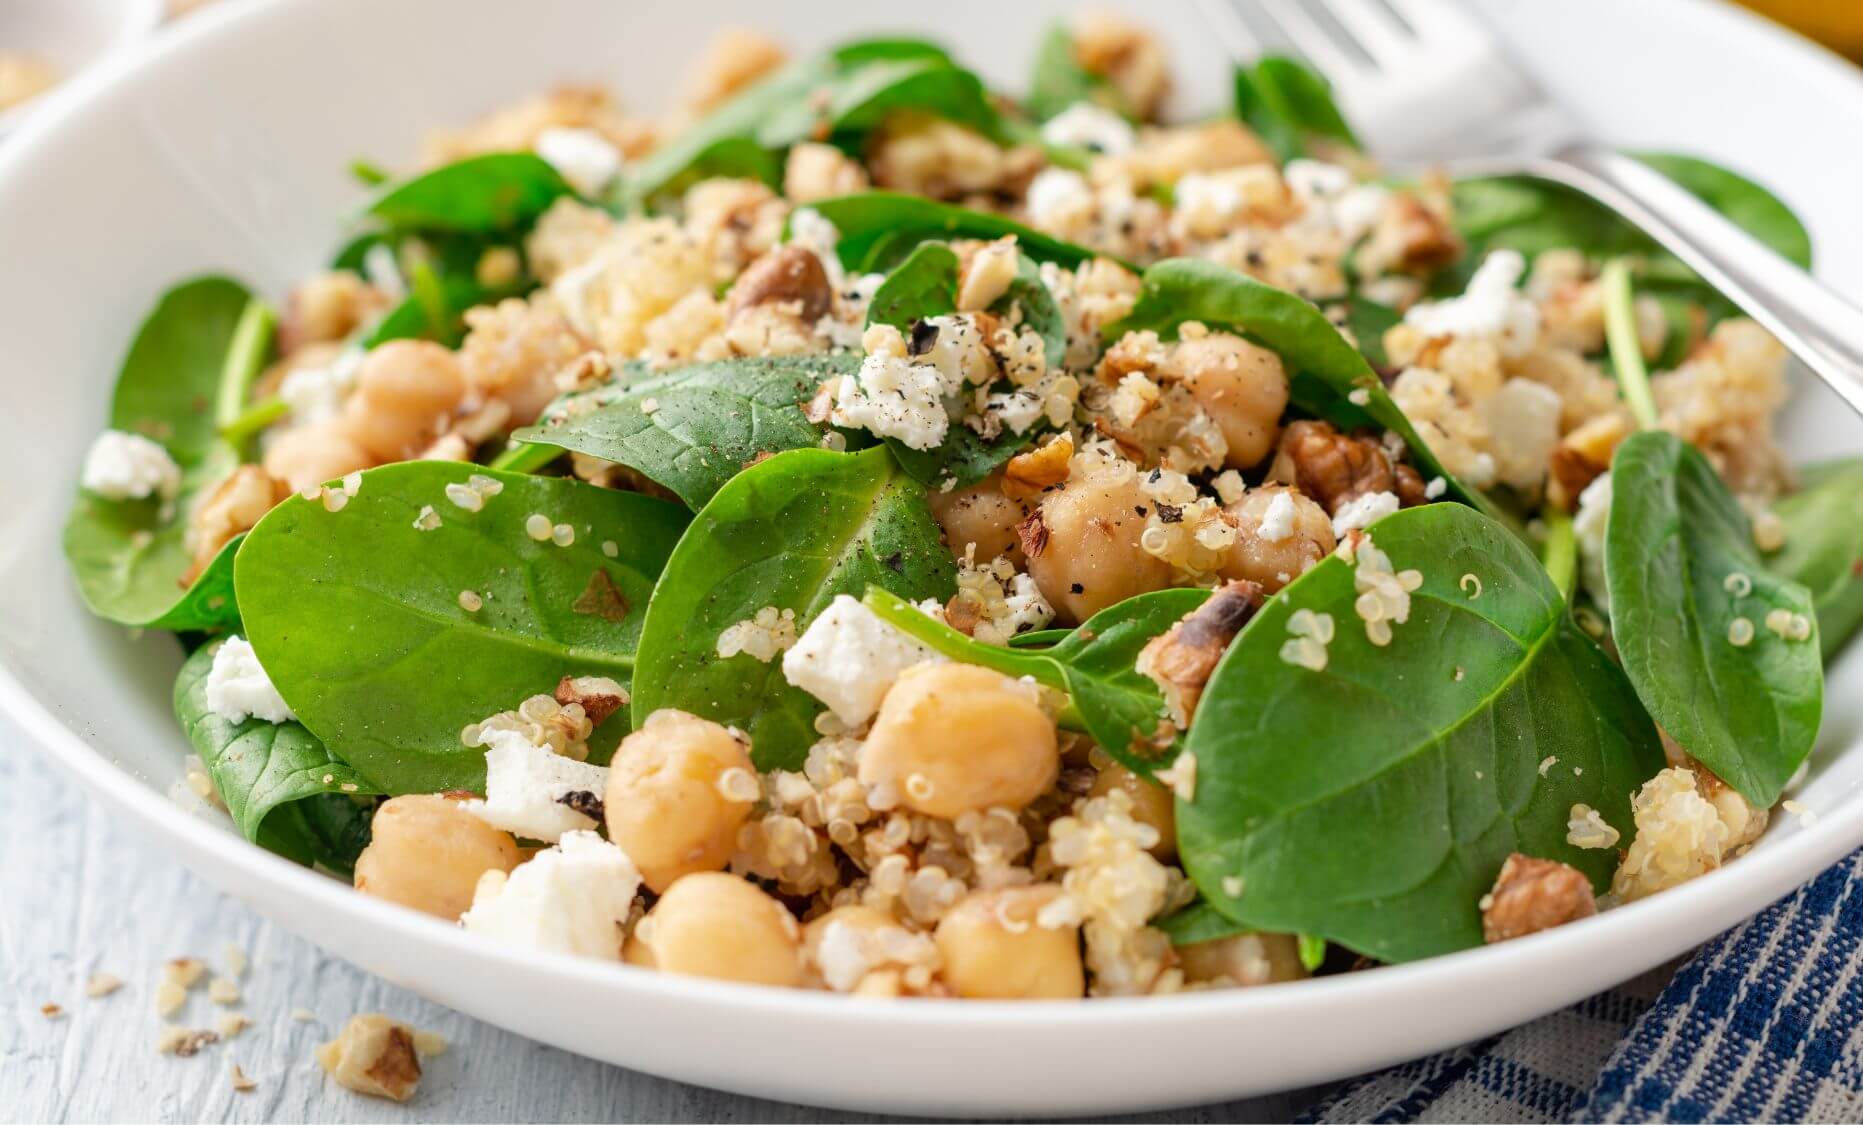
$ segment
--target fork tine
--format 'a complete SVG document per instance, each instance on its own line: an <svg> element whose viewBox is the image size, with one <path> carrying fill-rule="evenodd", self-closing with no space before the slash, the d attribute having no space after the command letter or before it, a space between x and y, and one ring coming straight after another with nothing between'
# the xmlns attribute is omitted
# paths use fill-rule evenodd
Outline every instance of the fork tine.
<svg viewBox="0 0 1863 1125"><path fill-rule="evenodd" d="M1238 9L1249 0L1194 0L1196 6L1215 29L1223 44L1236 59L1254 59L1264 52L1262 46Z"/></svg>
<svg viewBox="0 0 1863 1125"><path fill-rule="evenodd" d="M1420 40L1440 42L1487 43L1493 38L1485 29L1451 0L1385 0L1390 6L1416 33Z"/></svg>
<svg viewBox="0 0 1863 1125"><path fill-rule="evenodd" d="M1304 7L1294 0L1258 0L1258 5L1275 23L1301 54L1338 86L1350 81L1362 68L1361 64L1338 44L1330 33L1320 25Z"/></svg>
<svg viewBox="0 0 1863 1125"><path fill-rule="evenodd" d="M1321 4L1379 67L1389 66L1393 60L1415 52L1417 40L1402 27L1374 0L1320 0Z"/></svg>

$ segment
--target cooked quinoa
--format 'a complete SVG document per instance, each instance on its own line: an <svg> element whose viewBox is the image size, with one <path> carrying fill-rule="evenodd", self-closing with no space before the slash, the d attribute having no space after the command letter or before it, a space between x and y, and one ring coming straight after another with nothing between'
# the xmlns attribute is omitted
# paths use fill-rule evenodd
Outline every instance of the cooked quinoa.
<svg viewBox="0 0 1863 1125"><path fill-rule="evenodd" d="M416 460L476 464L396 516L434 550L497 517L517 530L504 565L487 544L432 602L486 634L511 627L513 570L584 648L653 629L664 583L698 560L703 528L753 589L734 616L713 623L702 601L673 634L697 656L674 680L738 669L732 692L786 692L781 733L697 706L642 709L642 688L568 660L421 737L447 783L399 787L342 763L351 729L324 728L285 675L241 688L321 738L343 773L325 778L373 832L359 853L310 856L377 895L500 940L679 973L872 997L1066 998L1253 987L1341 969L1367 948L1325 928L1301 934L1225 920L1301 857L1250 853L1240 870L1193 863L1177 820L1236 797L1225 752L1182 750L1255 632L1261 677L1347 677L1366 644L1396 661L1450 613L1503 614L1521 585L1470 555L1417 567L1386 519L1490 493L1567 544L1590 619L1611 611L1606 557L1615 452L1640 429L1606 345L1612 299L1590 248L1472 247L1458 223L1458 188L1439 176L1396 184L1342 140L1316 137L1291 157L1233 115L1176 125L1163 118L1171 63L1147 30L1092 13L1065 30L1089 98L1007 133L933 105L775 145L765 176L716 176L704 160L631 196L637 175L804 66L763 35L728 31L700 61L678 108L648 116L594 87L563 87L430 137L418 174L531 153L562 186L521 222L465 237L392 230L289 292L250 401L265 408L239 471L194 498L157 433L108 433L85 466L85 489L100 502L170 506L197 576L302 495L337 522L384 499L383 467ZM1490 773L1597 796L1546 810L1546 854L1483 855L1481 881L1454 904L1468 942L1516 938L1704 875L1753 844L1768 814L1682 749L1611 791L1590 749L1547 754L1530 744L1446 786L1499 784ZM1770 507L1795 485L1773 425L1787 394L1784 350L1753 322L1642 294L1627 305L1660 428L1698 449L1773 551L1786 533ZM939 557L928 560L884 520L829 548L769 545L813 518L794 508L764 540L731 539L731 511L758 503L752 475L787 459L868 457L882 445ZM1149 266L1189 262L1235 293L1293 295L1373 377L1317 402L1310 359L1207 302L1161 314ZM618 491L697 511L652 602L605 569L634 559L645 527L601 522L577 496ZM403 1099L420 1074L405 1028L362 1016L320 1057L340 1082ZM923 198L968 217L885 252L850 251L842 203L877 189ZM1758 603L1702 641L1738 652L1811 640L1811 616ZM1101 679L1152 708L1110 740L1094 692ZM1110 668L1066 663L1104 640L1087 621L1146 631ZM350 1056L394 1048L408 1073L358 1086ZM833 583L840 569L864 566L903 609ZM1345 749L1304 732L1276 752L1345 763ZM697 371L737 399L698 406L682 380ZM636 446L550 438L597 421ZM1459 690L1483 671L1453 663L1426 690ZM570 491L548 508L513 468ZM1366 705L1340 686L1339 738ZM800 373L774 398L751 384L771 371ZM752 417L747 450L711 436ZM1337 602L1295 600L1336 573ZM601 554L560 591L552 569ZM1729 573L1725 596L1753 599L1754 578ZM910 587L919 572L941 574L936 597Z"/></svg>

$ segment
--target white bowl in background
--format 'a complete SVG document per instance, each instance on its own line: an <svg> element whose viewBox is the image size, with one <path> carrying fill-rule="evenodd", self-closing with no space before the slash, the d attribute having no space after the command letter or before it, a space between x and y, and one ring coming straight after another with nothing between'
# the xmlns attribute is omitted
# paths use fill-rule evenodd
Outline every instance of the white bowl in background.
<svg viewBox="0 0 1863 1125"><path fill-rule="evenodd" d="M0 10L0 50L23 51L55 66L61 85L111 52L131 45L153 31L163 19L167 0L7 0ZM0 112L0 138L19 127L30 114L43 107L53 90Z"/></svg>
<svg viewBox="0 0 1863 1125"><path fill-rule="evenodd" d="M1057 1L948 0L926 5L728 0L672 5L482 0L274 0L197 15L131 59L119 56L81 77L0 150L0 667L0 710L99 797L218 886L354 963L471 1015L573 1051L672 1078L773 1098L878 1111L987 1116L1110 1113L1231 1098L1355 1073L1492 1033L1608 987L1675 955L1767 905L1863 841L1863 652L1852 652L1829 672L1825 729L1798 798L1820 815L1815 823L1784 816L1752 853L1704 880L1555 932L1416 964L1257 990L1084 1003L862 1002L821 994L748 988L505 948L352 891L243 842L223 820L192 816L167 798L189 752L167 702L180 654L167 636L133 637L84 613L58 546L82 451L103 422L113 374L135 325L162 289L185 274L225 269L274 294L325 260L361 195L344 170L358 155L391 162L409 156L420 134L564 79L611 81L631 104L658 107L708 35L728 23L766 27L802 50L872 30L911 31L945 40L996 84L1019 87L1042 28L1065 7ZM1545 82L1613 142L1713 156L1768 181L1808 219L1823 275L1854 297L1863 296L1863 233L1853 221L1863 150L1841 142L1863 134L1863 77L1831 56L1731 8L1691 0L1567 0L1559 5L1494 2L1483 7ZM1167 34L1177 59L1183 111L1215 106L1225 94L1227 63L1189 2L1124 2ZM1858 451L1863 428L1827 391L1806 386L1782 420L1798 459Z"/></svg>

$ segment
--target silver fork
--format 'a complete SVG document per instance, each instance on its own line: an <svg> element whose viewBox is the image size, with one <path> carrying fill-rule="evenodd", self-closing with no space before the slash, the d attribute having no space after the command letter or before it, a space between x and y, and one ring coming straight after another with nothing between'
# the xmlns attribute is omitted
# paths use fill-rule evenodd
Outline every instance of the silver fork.
<svg viewBox="0 0 1863 1125"><path fill-rule="evenodd" d="M1342 109L1376 156L1394 168L1442 167L1455 176L1524 175L1564 184L1602 202L1669 250L1766 328L1856 411L1863 415L1863 312L1649 167L1599 144L1504 54L1487 30L1448 0L1197 0L1236 57L1253 58L1262 48L1241 9L1267 17L1306 59L1332 82Z"/></svg>

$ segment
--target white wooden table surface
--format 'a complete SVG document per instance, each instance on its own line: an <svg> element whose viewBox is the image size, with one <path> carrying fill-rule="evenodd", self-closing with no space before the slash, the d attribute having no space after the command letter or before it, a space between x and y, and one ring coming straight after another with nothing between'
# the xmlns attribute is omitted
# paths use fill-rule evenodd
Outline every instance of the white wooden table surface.
<svg viewBox="0 0 1863 1125"><path fill-rule="evenodd" d="M315 1122L390 1121L845 1121L863 1117L719 1093L616 1068L533 1043L392 987L269 923L240 902L214 891L138 830L115 823L62 772L0 723L0 1004L0 1122L136 1121ZM415 1100L404 1106L356 1095L327 1083L311 1051L354 1013L378 1010L448 1037L451 1048L431 1063ZM187 1058L159 1055L154 1044L161 1023L151 999L165 959L192 954L219 969L229 942L251 957L239 1010L254 1022L242 1035ZM1317 1096L1313 1091L1127 1120L1228 1121L1283 1120ZM224 1010L208 1002L204 987L193 991L180 1018L190 1027L212 1027ZM97 970L123 978L124 988L104 999L87 998L83 982ZM234 1092L229 1075L236 1062L259 1086L251 1093ZM48 1002L63 1006L63 1017L49 1020L39 1009ZM299 1008L316 1013L314 1023L292 1019Z"/></svg>

